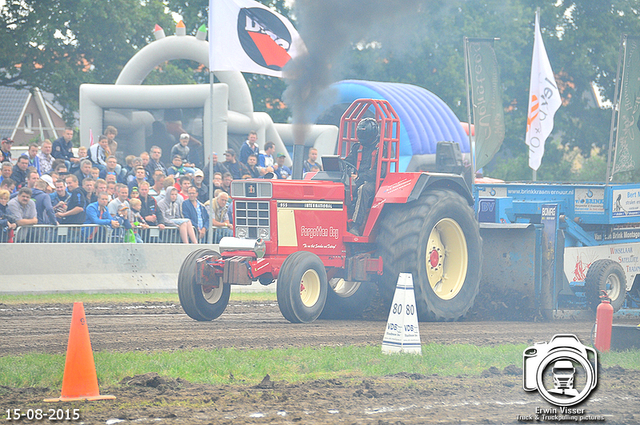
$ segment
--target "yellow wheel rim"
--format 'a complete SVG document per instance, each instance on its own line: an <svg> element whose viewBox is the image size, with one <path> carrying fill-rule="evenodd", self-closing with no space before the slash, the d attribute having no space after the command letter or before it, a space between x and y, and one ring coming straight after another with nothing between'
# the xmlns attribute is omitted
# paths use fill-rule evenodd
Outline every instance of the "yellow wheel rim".
<svg viewBox="0 0 640 425"><path fill-rule="evenodd" d="M362 283L358 281L346 281L342 278L333 278L329 283L336 294L341 297L349 297L356 293Z"/></svg>
<svg viewBox="0 0 640 425"><path fill-rule="evenodd" d="M303 275L300 284L300 294L301 300L305 307L310 307L314 306L317 302L320 296L320 290L321 286L320 282L320 278L316 271L312 269L308 269Z"/></svg>
<svg viewBox="0 0 640 425"><path fill-rule="evenodd" d="M223 284L220 279L219 285L217 288L212 286L201 286L203 296L206 301L210 304L214 304L218 302L221 298L223 293Z"/></svg>
<svg viewBox="0 0 640 425"><path fill-rule="evenodd" d="M449 300L455 297L463 287L468 268L468 254L466 240L463 232L457 221L446 218L439 221L434 227L429 235L426 253L426 266L429 283L435 294L441 299Z"/></svg>

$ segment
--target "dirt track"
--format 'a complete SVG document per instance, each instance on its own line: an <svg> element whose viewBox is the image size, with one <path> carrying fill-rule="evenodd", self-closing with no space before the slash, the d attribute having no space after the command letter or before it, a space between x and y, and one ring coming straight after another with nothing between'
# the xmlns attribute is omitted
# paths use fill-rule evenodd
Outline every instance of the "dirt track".
<svg viewBox="0 0 640 425"><path fill-rule="evenodd" d="M410 372L374 379L316 381L297 384L266 380L262 385L258 383L218 386L195 385L185 381L166 379L152 374L125 379L119 386L101 389L102 393L115 394L118 400L89 404L63 404L59 407L80 407L83 423L105 423L110 419L120 419L127 423L189 424L228 423L302 423L306 424L359 423L393 424L448 423L517 423L517 415L534 415L536 407L551 408L537 393L527 393L522 390L522 373L520 363L503 370L486 370L482 377L448 377L416 375ZM177 349L234 347L243 349L306 346L380 345L384 333L385 321L320 321L306 325L293 325L283 320L276 303L231 303L222 316L214 322L196 322L187 317L178 306L169 304L125 305L84 305L94 351L172 350ZM28 305L10 306L0 305L0 356L33 352L65 353L71 314L71 305L39 306ZM485 345L547 341L556 333L574 333L585 343L589 344L592 322L561 321L552 323L522 322L466 322L421 324L422 343L466 343ZM639 372L612 368L600 372L599 386L582 407L588 415L604 416L607 423L640 423ZM1 408L50 408L41 401L44 397L59 396L59 389L0 389Z"/></svg>

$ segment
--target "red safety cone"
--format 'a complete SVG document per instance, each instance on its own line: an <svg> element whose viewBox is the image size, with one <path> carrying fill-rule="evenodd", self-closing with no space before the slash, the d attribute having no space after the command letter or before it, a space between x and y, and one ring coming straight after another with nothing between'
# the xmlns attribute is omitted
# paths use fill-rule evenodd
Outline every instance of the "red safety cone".
<svg viewBox="0 0 640 425"><path fill-rule="evenodd" d="M84 310L83 303L78 302L74 303L71 325L62 386L61 397L53 399L44 399L45 402L89 400L102 400L115 399L116 397L112 395L100 395L92 350Z"/></svg>

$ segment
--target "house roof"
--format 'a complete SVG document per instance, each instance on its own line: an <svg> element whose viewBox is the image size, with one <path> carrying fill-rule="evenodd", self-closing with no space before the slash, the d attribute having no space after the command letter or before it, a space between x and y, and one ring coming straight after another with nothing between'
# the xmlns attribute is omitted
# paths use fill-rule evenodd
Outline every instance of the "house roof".
<svg viewBox="0 0 640 425"><path fill-rule="evenodd" d="M0 137L10 137L21 114L24 106L29 96L30 92L27 90L19 90L12 87L8 87L0 86Z"/></svg>

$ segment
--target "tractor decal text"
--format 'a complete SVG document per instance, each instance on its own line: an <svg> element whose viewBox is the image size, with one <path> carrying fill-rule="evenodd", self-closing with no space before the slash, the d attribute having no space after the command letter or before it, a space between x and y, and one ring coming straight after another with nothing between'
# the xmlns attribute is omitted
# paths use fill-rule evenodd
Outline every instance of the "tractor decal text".
<svg viewBox="0 0 640 425"><path fill-rule="evenodd" d="M302 209L342 209L343 206L342 203L320 202L298 202L278 201L277 206L279 208Z"/></svg>
<svg viewBox="0 0 640 425"><path fill-rule="evenodd" d="M320 226L313 227L309 227L301 226L300 231L300 235L304 237L308 237L312 239L315 237L330 237L338 240L339 234L339 229L331 227L327 228Z"/></svg>
<svg viewBox="0 0 640 425"><path fill-rule="evenodd" d="M411 185L414 181L407 179L406 179L395 183L387 187L384 191L386 193L392 193L406 188Z"/></svg>

